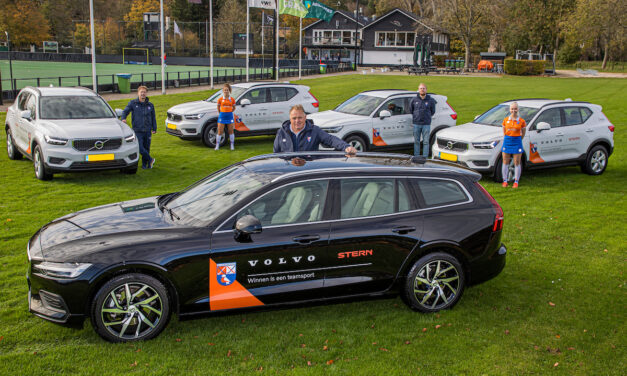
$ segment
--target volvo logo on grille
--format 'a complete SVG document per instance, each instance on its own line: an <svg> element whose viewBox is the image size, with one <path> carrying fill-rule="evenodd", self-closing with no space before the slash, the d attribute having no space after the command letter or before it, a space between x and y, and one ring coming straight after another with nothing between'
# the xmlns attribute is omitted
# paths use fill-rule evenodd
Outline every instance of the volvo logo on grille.
<svg viewBox="0 0 627 376"><path fill-rule="evenodd" d="M451 150L452 150L454 146L454 142L450 141L448 141L446 147L446 149Z"/></svg>
<svg viewBox="0 0 627 376"><path fill-rule="evenodd" d="M94 147L99 150L101 150L104 146L104 144L105 142L101 140L97 140L94 144Z"/></svg>

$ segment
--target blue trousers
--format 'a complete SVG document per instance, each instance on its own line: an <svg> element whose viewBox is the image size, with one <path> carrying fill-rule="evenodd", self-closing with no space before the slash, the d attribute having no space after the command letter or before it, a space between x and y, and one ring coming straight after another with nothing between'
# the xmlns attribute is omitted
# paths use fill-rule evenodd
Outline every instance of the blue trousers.
<svg viewBox="0 0 627 376"><path fill-rule="evenodd" d="M428 158L429 150L429 143L430 125L425 125L413 124L414 144L414 155L417 156L421 155ZM421 135L422 137L422 154L420 153Z"/></svg>
<svg viewBox="0 0 627 376"><path fill-rule="evenodd" d="M152 158L149 153L150 149L151 139L151 132L150 131L146 132L135 132L138 141L139 147L139 151L142 157L142 167L146 167L150 165Z"/></svg>

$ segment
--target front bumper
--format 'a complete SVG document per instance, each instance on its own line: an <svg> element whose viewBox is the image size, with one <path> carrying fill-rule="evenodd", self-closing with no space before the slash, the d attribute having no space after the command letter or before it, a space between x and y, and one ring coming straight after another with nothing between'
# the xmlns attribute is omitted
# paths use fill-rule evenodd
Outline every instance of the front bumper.
<svg viewBox="0 0 627 376"><path fill-rule="evenodd" d="M439 147L437 143L434 143L432 149L432 154L434 159L438 159L456 163L482 173L492 173L495 167L495 163L497 159L501 144L497 145L495 149L476 149L472 148L462 151L457 151L449 150ZM445 155L453 156L452 160Z"/></svg>
<svg viewBox="0 0 627 376"><path fill-rule="evenodd" d="M202 127L204 123L200 120L186 120L176 121L165 119L165 129L167 134L179 137L186 139L196 139L201 137L202 133Z"/></svg>
<svg viewBox="0 0 627 376"><path fill-rule="evenodd" d="M47 169L52 172L92 171L97 170L102 170L128 168L137 166L139 159L139 149L137 141L130 143L123 143L119 148L114 150L84 151L79 151L68 145L64 146L58 146L48 145L43 152L45 159L44 163ZM88 159L105 155L113 155L112 159L95 161Z"/></svg>

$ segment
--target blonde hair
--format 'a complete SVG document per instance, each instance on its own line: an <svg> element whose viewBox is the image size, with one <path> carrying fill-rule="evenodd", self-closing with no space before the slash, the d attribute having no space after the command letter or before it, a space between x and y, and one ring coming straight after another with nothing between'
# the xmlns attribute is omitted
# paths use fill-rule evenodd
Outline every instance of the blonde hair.
<svg viewBox="0 0 627 376"><path fill-rule="evenodd" d="M145 86L142 85L137 88L137 92L138 92L142 89L145 89L143 90L148 91L148 88Z"/></svg>
<svg viewBox="0 0 627 376"><path fill-rule="evenodd" d="M290 114L294 111L300 111L305 114L307 114L306 113L303 106L300 104L296 104L290 108L289 114Z"/></svg>

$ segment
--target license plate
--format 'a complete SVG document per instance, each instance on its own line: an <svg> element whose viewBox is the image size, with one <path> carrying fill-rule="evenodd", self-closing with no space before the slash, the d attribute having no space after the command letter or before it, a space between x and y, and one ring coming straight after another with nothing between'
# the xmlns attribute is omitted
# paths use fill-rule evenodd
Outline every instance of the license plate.
<svg viewBox="0 0 627 376"><path fill-rule="evenodd" d="M454 154L444 153L445 152L440 152L439 157L441 159L455 162L458 160L458 156Z"/></svg>
<svg viewBox="0 0 627 376"><path fill-rule="evenodd" d="M167 123L166 127L170 129L177 129L177 126L175 124Z"/></svg>
<svg viewBox="0 0 627 376"><path fill-rule="evenodd" d="M95 155L87 155L85 156L85 160L89 162L100 161L109 161L114 160L114 154L97 154Z"/></svg>

